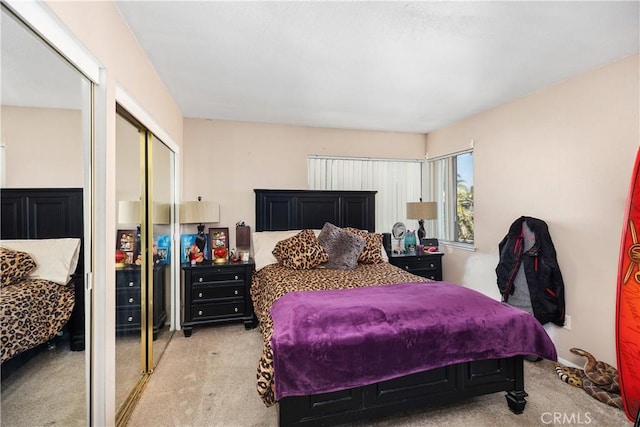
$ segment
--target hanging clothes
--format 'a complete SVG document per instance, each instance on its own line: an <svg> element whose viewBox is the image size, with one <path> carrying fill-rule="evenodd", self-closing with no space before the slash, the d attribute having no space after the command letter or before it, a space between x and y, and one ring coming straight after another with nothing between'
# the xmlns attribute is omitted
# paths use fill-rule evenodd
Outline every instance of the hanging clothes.
<svg viewBox="0 0 640 427"><path fill-rule="evenodd" d="M542 325L551 322L560 326L564 325L565 310L564 285L561 272L557 261L556 252L546 222L536 218L523 216L515 221L510 227L508 233L499 244L499 262L496 268L497 283L504 302L533 314Z"/></svg>

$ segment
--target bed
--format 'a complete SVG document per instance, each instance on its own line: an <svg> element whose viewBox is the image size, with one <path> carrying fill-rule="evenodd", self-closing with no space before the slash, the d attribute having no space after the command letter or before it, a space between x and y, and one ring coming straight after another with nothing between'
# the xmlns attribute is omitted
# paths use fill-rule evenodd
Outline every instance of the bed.
<svg viewBox="0 0 640 427"><path fill-rule="evenodd" d="M0 262L2 269L0 299L0 338L2 345L0 349L0 362L3 363L24 352L52 340L70 320L75 304L75 291L72 276L77 264L81 239L70 239L0 240Z"/></svg>
<svg viewBox="0 0 640 427"><path fill-rule="evenodd" d="M1 360L3 377L25 362L50 340L63 332L68 333L70 350L84 350L84 293L82 251L83 217L82 188L19 188L0 190L2 218L0 240L0 257L2 261L2 280L0 292L0 316L2 348Z"/></svg>
<svg viewBox="0 0 640 427"><path fill-rule="evenodd" d="M523 355L531 355L556 360L556 351L548 336L531 315L455 284L428 281L386 263L379 234L373 233L375 192L283 190L256 190L256 231L253 235L255 267L251 295L263 340L263 352L258 364L257 389L266 405L278 404L279 425L329 425L384 416L400 411L458 401L475 396L504 391L509 408L516 413L524 411L525 401ZM329 259L315 245L320 241L327 246L327 229L339 236L358 235L364 242L355 266L351 261L350 268L322 268ZM321 266L312 268L306 263L317 264L319 257Z"/></svg>

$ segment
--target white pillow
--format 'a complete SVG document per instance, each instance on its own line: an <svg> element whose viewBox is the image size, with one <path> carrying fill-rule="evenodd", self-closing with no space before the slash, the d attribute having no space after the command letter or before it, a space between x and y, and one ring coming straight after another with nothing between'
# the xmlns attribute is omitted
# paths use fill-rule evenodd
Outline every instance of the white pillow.
<svg viewBox="0 0 640 427"><path fill-rule="evenodd" d="M255 271L258 271L267 265L272 264L276 264L279 262L272 253L273 250L278 242L298 234L302 230L288 230L284 231L270 231L256 232L252 233L252 239L253 257L255 264ZM319 234L320 230L313 230L317 237Z"/></svg>
<svg viewBox="0 0 640 427"><path fill-rule="evenodd" d="M28 253L33 257L37 265L29 274L27 278L49 280L59 284L64 284L68 283L77 266L79 255L80 243L80 239L76 238L62 238L60 239L7 240L0 241L0 246L11 249Z"/></svg>

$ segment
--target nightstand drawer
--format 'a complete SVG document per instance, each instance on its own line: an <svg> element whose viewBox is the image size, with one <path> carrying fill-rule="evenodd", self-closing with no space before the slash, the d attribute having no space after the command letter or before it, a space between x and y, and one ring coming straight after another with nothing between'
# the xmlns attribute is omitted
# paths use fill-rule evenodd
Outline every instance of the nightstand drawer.
<svg viewBox="0 0 640 427"><path fill-rule="evenodd" d="M226 282L220 282L214 285L210 284L206 285L194 285L192 289L192 301L194 304L213 299L228 298L243 298L245 294L245 283L242 281L228 281Z"/></svg>
<svg viewBox="0 0 640 427"><path fill-rule="evenodd" d="M116 310L116 324L122 327L131 326L135 326L139 327L141 322L141 311L138 305L138 307L134 309Z"/></svg>
<svg viewBox="0 0 640 427"><path fill-rule="evenodd" d="M139 288L135 288L130 290L116 290L116 303L118 308L124 308L134 306L140 306L141 297Z"/></svg>
<svg viewBox="0 0 640 427"><path fill-rule="evenodd" d="M193 305L191 313L193 321L200 319L216 317L222 316L227 317L236 315L240 316L244 315L244 300L239 300L237 301L222 303L205 304Z"/></svg>
<svg viewBox="0 0 640 427"><path fill-rule="evenodd" d="M245 269L236 269L228 268L226 269L214 268L202 272L197 271L192 273L192 283L194 286L198 284L234 281L245 281Z"/></svg>
<svg viewBox="0 0 640 427"><path fill-rule="evenodd" d="M116 273L116 288L138 288L139 290L140 284L140 271L121 271Z"/></svg>
<svg viewBox="0 0 640 427"><path fill-rule="evenodd" d="M408 271L420 270L422 271L433 270L437 270L441 268L441 264L440 259L426 259L422 257L417 257L417 259L411 260L400 260L395 264L399 267Z"/></svg>

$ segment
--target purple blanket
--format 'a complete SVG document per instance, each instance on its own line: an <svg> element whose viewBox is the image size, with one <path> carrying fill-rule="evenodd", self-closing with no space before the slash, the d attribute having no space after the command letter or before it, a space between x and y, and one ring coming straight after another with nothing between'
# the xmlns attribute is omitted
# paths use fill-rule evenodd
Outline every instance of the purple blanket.
<svg viewBox="0 0 640 427"><path fill-rule="evenodd" d="M508 357L521 354L534 354L549 360L557 360L556 349L540 323L530 314L492 299L478 292L461 286L443 282L407 283L351 289L288 293L277 300L271 309L274 327L271 343L274 359L274 378L277 398L324 393L370 384L448 365L476 360Z"/></svg>

